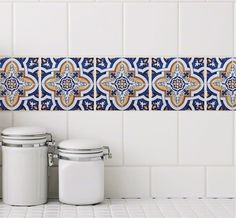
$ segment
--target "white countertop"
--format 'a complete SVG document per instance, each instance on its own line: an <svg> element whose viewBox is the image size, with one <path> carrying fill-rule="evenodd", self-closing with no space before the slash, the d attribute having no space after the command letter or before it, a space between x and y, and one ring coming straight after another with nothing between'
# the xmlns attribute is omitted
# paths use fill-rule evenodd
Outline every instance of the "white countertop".
<svg viewBox="0 0 236 218"><path fill-rule="evenodd" d="M183 218L235 218L235 199L107 199L101 204L93 206L74 206L62 204L55 200L50 200L47 204L33 207L14 207L0 203L0 218L131 218Z"/></svg>

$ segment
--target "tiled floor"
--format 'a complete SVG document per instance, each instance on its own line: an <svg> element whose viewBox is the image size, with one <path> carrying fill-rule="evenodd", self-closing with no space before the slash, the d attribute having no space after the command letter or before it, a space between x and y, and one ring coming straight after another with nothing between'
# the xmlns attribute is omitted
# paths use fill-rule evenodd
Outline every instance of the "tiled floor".
<svg viewBox="0 0 236 218"><path fill-rule="evenodd" d="M56 201L49 201L48 204L34 207L13 207L0 203L0 218L126 218L130 217L135 218L236 218L235 207L235 200L231 199L151 199L147 200L139 199L110 199L103 202L104 203L94 206L73 206L61 204Z"/></svg>

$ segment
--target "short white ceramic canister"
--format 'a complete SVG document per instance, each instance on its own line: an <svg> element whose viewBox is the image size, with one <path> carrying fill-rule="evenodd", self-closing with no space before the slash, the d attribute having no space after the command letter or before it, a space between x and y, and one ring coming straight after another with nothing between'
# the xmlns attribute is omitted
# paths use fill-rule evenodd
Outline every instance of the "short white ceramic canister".
<svg viewBox="0 0 236 218"><path fill-rule="evenodd" d="M71 139L60 142L58 146L59 170L59 201L67 204L80 205L95 204L104 201L104 158L111 158L110 148L95 141L83 139Z"/></svg>
<svg viewBox="0 0 236 218"><path fill-rule="evenodd" d="M48 178L48 145L54 145L51 134L46 133L46 129L38 127L11 127L3 130L2 134L2 180L3 202L10 205L29 206L42 204L47 202L47 196L48 188L47 190Z"/></svg>

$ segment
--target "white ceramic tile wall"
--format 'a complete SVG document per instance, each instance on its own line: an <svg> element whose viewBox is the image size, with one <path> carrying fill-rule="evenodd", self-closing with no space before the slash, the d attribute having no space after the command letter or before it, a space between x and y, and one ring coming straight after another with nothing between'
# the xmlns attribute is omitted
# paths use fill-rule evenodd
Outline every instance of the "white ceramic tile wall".
<svg viewBox="0 0 236 218"><path fill-rule="evenodd" d="M223 111L225 112L187 112L189 111L179 113L179 156L181 164L204 165L222 165L231 165L233 161L233 112Z"/></svg>
<svg viewBox="0 0 236 218"><path fill-rule="evenodd" d="M177 164L177 112L152 112L124 112L124 161L126 165L146 165L171 164Z"/></svg>
<svg viewBox="0 0 236 218"><path fill-rule="evenodd" d="M66 56L70 55L93 56L122 56L126 55L137 56L207 56L231 56L236 54L235 24L234 19L236 1L226 0L127 0L57 0L0 0L0 56ZM106 163L106 197L149 197L153 196L184 197L200 196L219 197L230 197L234 196L233 179L234 175L233 171L234 155L236 151L236 128L236 112L66 112L0 112L0 129L10 126L23 125L43 125L53 132L58 141L69 137L80 136L92 136L111 145L114 158ZM49 192L51 197L57 197L57 167L50 169Z"/></svg>
<svg viewBox="0 0 236 218"><path fill-rule="evenodd" d="M233 167L207 167L207 190L207 197L222 197L226 196L231 197L235 197L235 168Z"/></svg>
<svg viewBox="0 0 236 218"><path fill-rule="evenodd" d="M180 56L190 56L194 55L207 56L226 56L228 55L233 56L234 47L233 38L233 3L200 3L184 3L180 4L179 11L179 52ZM221 16L217 16L218 13Z"/></svg>
<svg viewBox="0 0 236 218"><path fill-rule="evenodd" d="M56 55L58 56L66 54L67 50L67 5L64 3L56 3L58 4L50 3L15 3L13 6L14 17L13 34L13 46L14 55L19 56L43 56Z"/></svg>
<svg viewBox="0 0 236 218"><path fill-rule="evenodd" d="M20 111L18 112L13 112L13 117L14 123L13 121L13 126L23 126L21 125L28 126L36 126L38 125L47 128L47 131L53 134L56 137L54 137L57 142L63 140L67 138L67 126L65 125L67 121L67 114L62 111L53 111L55 112L49 111L32 111L24 112Z"/></svg>
<svg viewBox="0 0 236 218"><path fill-rule="evenodd" d="M105 171L105 193L106 197L111 198L139 198L137 197L146 198L150 196L149 175L149 169L146 167L107 167Z"/></svg>
<svg viewBox="0 0 236 218"><path fill-rule="evenodd" d="M124 54L128 56L142 55L146 55L148 56L152 55L173 56L177 56L177 48L178 20L176 19L178 12L178 7L176 3L158 3L160 4L152 3L141 3L137 4L129 3L124 4Z"/></svg>
<svg viewBox="0 0 236 218"><path fill-rule="evenodd" d="M82 138L88 138L92 136L95 139L99 142L110 146L113 154L113 158L107 161L106 160L106 164L111 165L122 165L123 159L122 135L122 112L116 111L118 112L105 112L107 111L101 112L79 112L76 111L72 112L68 112L68 137L71 138L81 137Z"/></svg>
<svg viewBox="0 0 236 218"><path fill-rule="evenodd" d="M118 55L122 55L122 4L118 3L81 3L77 4L69 4L69 55L79 55L83 56L90 55L94 55L98 56L102 55L109 56Z"/></svg>
<svg viewBox="0 0 236 218"><path fill-rule="evenodd" d="M0 25L3 29L0 31L1 37L0 44L1 42L0 50L0 54L4 54L4 55L8 56L12 54L12 34L13 36L12 29L12 5L8 3L2 3L0 7Z"/></svg>
<svg viewBox="0 0 236 218"><path fill-rule="evenodd" d="M185 197L200 197L204 196L205 188L204 184L205 180L204 175L204 167L154 167L151 172L152 178L151 182L152 184L152 197L178 197L180 196Z"/></svg>

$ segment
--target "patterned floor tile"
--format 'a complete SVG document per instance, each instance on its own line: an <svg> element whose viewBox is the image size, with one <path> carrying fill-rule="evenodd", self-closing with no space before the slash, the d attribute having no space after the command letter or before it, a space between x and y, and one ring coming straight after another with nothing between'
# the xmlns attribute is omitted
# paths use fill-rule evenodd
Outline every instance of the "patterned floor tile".
<svg viewBox="0 0 236 218"><path fill-rule="evenodd" d="M41 106L41 110L93 110L94 106L94 58L41 58L42 74L42 89Z"/></svg>
<svg viewBox="0 0 236 218"><path fill-rule="evenodd" d="M149 67L149 58L96 58L96 81L97 79L96 88L97 93L96 100L96 109L99 110L149 110L149 79L148 75Z"/></svg>
<svg viewBox="0 0 236 218"><path fill-rule="evenodd" d="M204 58L152 58L151 67L152 65L152 98L151 102L152 106L152 110L204 110Z"/></svg>
<svg viewBox="0 0 236 218"><path fill-rule="evenodd" d="M38 110L39 103L38 74L39 67L38 58L0 58L0 110Z"/></svg>

